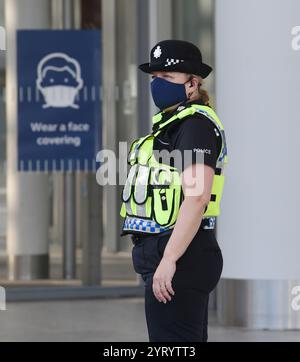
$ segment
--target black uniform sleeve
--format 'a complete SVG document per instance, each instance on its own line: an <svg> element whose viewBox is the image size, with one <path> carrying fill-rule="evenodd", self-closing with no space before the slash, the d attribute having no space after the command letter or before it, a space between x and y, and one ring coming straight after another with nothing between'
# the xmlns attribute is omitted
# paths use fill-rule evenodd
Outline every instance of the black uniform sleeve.
<svg viewBox="0 0 300 362"><path fill-rule="evenodd" d="M203 163L211 167L215 170L218 157L221 150L221 136L219 132L212 122L204 116L197 116L199 115L186 118L178 128L173 139L173 147L181 152L181 156L183 161L182 166L182 171L192 164L199 163ZM184 151L189 150L189 157L184 157Z"/></svg>

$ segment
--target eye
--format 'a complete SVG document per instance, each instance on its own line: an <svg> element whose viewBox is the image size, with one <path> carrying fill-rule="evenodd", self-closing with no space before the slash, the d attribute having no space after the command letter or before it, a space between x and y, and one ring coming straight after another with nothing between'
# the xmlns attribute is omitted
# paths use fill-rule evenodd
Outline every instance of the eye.
<svg viewBox="0 0 300 362"><path fill-rule="evenodd" d="M151 78L154 79L157 77L153 75L152 74Z"/></svg>

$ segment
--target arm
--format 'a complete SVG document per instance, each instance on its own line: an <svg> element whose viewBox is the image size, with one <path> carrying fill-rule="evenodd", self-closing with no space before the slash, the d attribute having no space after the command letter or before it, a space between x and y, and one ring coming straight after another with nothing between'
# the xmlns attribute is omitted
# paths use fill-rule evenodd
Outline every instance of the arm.
<svg viewBox="0 0 300 362"><path fill-rule="evenodd" d="M170 238L165 248L163 257L158 268L153 278L153 291L157 299L166 303L167 300L171 300L170 294L175 294L171 282L176 270L176 262L184 253L193 239L200 226L205 209L209 202L210 198L214 174L214 169L209 166L202 164L192 164L181 174L182 178L182 186L185 197L180 207L177 220Z"/></svg>
<svg viewBox="0 0 300 362"><path fill-rule="evenodd" d="M164 257L176 262L184 253L196 234L200 226L204 212L204 211L210 200L212 184L213 183L214 171L211 167L203 164L191 164L182 174L182 186L185 197L181 205L176 223L170 238L164 252ZM196 173L197 177L192 175Z"/></svg>

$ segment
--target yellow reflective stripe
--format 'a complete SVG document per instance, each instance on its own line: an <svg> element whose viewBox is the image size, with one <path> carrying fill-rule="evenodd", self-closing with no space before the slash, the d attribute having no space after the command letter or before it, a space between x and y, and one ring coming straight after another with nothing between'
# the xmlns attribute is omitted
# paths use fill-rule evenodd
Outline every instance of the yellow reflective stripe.
<svg viewBox="0 0 300 362"><path fill-rule="evenodd" d="M126 217L126 207L125 202L122 202L120 213L120 214L123 218Z"/></svg>
<svg viewBox="0 0 300 362"><path fill-rule="evenodd" d="M177 115L176 115L172 117L167 121L161 124L158 129L154 134L153 132L154 137L155 137L160 133L162 128L165 128L163 127L177 119Z"/></svg>
<svg viewBox="0 0 300 362"><path fill-rule="evenodd" d="M161 120L162 118L162 112L161 112L157 114L152 117L152 123L155 124Z"/></svg>
<svg viewBox="0 0 300 362"><path fill-rule="evenodd" d="M179 118L180 119L181 119L187 116L195 113L195 109L191 107L188 107L176 114L165 122L159 125L158 132L159 133L155 132L154 135L156 136L160 133L161 129L168 124Z"/></svg>
<svg viewBox="0 0 300 362"><path fill-rule="evenodd" d="M189 107L181 111L177 114L177 118L182 119L186 117L187 116L194 114L196 111L193 107L189 106Z"/></svg>
<svg viewBox="0 0 300 362"><path fill-rule="evenodd" d="M130 163L134 163L136 160L138 149L140 145L149 135L146 135L146 136L139 138L132 142L132 143L129 150L128 157L128 162Z"/></svg>

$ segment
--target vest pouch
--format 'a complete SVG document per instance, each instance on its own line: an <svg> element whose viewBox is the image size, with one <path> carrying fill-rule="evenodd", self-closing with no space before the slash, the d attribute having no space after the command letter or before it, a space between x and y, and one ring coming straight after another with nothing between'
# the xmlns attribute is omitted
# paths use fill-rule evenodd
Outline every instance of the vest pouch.
<svg viewBox="0 0 300 362"><path fill-rule="evenodd" d="M181 192L181 186L173 182L176 178L176 172L169 169L165 169L153 168L151 174L152 203L153 218L156 222L162 226L170 225L174 223L176 220L180 204Z"/></svg>
<svg viewBox="0 0 300 362"><path fill-rule="evenodd" d="M133 189L133 185L135 181L137 171L138 167L138 164L134 164L130 169L125 184L123 188L122 195L122 201L126 203L127 202L128 202L131 197Z"/></svg>
<svg viewBox="0 0 300 362"><path fill-rule="evenodd" d="M149 195L150 170L150 167L142 165L138 165L138 167L136 175L136 179L135 183L133 187L133 198L136 204L141 205L145 203L147 198Z"/></svg>
<svg viewBox="0 0 300 362"><path fill-rule="evenodd" d="M151 199L148 197L150 192L149 184L150 176L150 167L138 164L136 164L131 167L125 184L123 189L122 196L122 200L124 204L123 210L125 206L127 216L135 216L145 218L151 218ZM124 216L124 211L122 213Z"/></svg>

